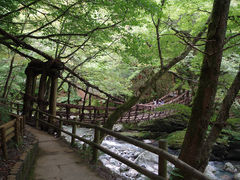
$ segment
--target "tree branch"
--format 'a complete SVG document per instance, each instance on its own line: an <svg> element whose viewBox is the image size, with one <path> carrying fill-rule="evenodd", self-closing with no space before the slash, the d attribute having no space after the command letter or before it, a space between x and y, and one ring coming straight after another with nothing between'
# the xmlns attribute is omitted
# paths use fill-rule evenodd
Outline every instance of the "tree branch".
<svg viewBox="0 0 240 180"><path fill-rule="evenodd" d="M12 14L20 11L31 6L32 5L42 0L35 0L37 1L32 1L34 2L27 4L29 5L24 5L24 6L20 8L15 10L2 15L0 15L0 19L1 19L8 16Z"/></svg>
<svg viewBox="0 0 240 180"><path fill-rule="evenodd" d="M139 88L139 93L134 95L131 97L130 97L128 101L116 108L116 109L109 117L103 127L108 129L112 129L113 126L118 119L133 106L137 103L143 94L147 91L149 87L153 84L161 77L171 68L176 64L185 58L189 53L192 49L192 47L191 46L187 46L184 52L183 52L178 56L168 61L170 61L170 62L156 73ZM206 32L207 28L208 27L204 27L198 34L194 39L192 43L195 44L199 41L202 35ZM104 134L105 133L101 133L101 140L103 140ZM207 23L209 22L208 20Z"/></svg>
<svg viewBox="0 0 240 180"><path fill-rule="evenodd" d="M32 51L47 59L49 61L55 60L52 57L42 51L39 50L28 44L12 35L8 33L2 29L0 27L0 34L1 34L8 39L11 39L17 46L21 46L21 47ZM3 43L4 42L0 42L2 45Z"/></svg>

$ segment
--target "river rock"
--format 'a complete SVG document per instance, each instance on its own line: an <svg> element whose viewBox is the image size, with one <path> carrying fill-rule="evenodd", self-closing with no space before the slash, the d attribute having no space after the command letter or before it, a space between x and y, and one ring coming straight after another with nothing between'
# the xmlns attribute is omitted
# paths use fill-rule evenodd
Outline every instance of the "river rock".
<svg viewBox="0 0 240 180"><path fill-rule="evenodd" d="M128 172L128 173L130 176L131 177L135 177L139 174L136 170L132 169L131 168Z"/></svg>
<svg viewBox="0 0 240 180"><path fill-rule="evenodd" d="M213 166L212 165L208 165L205 170L204 173L205 175L211 179L215 180L219 180L218 179L214 174L214 173L216 170L217 169Z"/></svg>
<svg viewBox="0 0 240 180"><path fill-rule="evenodd" d="M225 163L223 170L224 168L224 170L232 173L236 173L237 171L237 170L230 162L226 162L228 163Z"/></svg>
<svg viewBox="0 0 240 180"><path fill-rule="evenodd" d="M187 121L186 118L188 117L184 117L184 115L180 116L182 115L175 116L177 115L173 115L163 119L158 119L154 121L152 125L150 125L143 127L145 131L146 130L150 130L152 132L159 132L157 133L164 132L170 133L172 132L185 129L187 125Z"/></svg>
<svg viewBox="0 0 240 180"><path fill-rule="evenodd" d="M111 129L114 131L119 132L123 131L124 128L122 124L114 124L113 128Z"/></svg>
<svg viewBox="0 0 240 180"><path fill-rule="evenodd" d="M233 179L236 180L240 180L240 173L236 173L238 174L235 174Z"/></svg>
<svg viewBox="0 0 240 180"><path fill-rule="evenodd" d="M146 164L153 163L152 165L155 165L153 164L158 163L158 156L155 154L148 151L145 151L143 152L136 158L135 163L141 166L143 164L148 165Z"/></svg>
<svg viewBox="0 0 240 180"><path fill-rule="evenodd" d="M110 170L116 173L120 174L120 167L112 164L105 164L105 167L109 168Z"/></svg>
<svg viewBox="0 0 240 180"><path fill-rule="evenodd" d="M152 140L146 139L142 141L147 144L151 144L152 142Z"/></svg>
<svg viewBox="0 0 240 180"><path fill-rule="evenodd" d="M129 167L126 165L122 163L120 167L120 171L123 172L129 170Z"/></svg>

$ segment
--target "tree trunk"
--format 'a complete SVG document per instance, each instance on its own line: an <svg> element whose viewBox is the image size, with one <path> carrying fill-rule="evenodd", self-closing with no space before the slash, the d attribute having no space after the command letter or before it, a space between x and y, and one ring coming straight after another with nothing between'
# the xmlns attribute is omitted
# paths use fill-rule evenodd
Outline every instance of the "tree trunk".
<svg viewBox="0 0 240 180"><path fill-rule="evenodd" d="M3 99L8 97L6 97L7 94L8 86L11 75L12 75L13 65L15 57L15 52L13 56L14 57L12 57L9 69L9 72L5 83L3 92L2 97Z"/></svg>
<svg viewBox="0 0 240 180"><path fill-rule="evenodd" d="M218 114L216 121L213 126L202 149L202 154L199 167L201 171L204 171L208 163L208 162L212 148L223 128L225 126L226 122L229 117L229 111L240 89L240 69L234 80L224 99Z"/></svg>
<svg viewBox="0 0 240 180"><path fill-rule="evenodd" d="M167 72L171 68L186 57L192 49L192 47L191 46L187 46L185 51L182 52L179 56L169 60L169 63L156 73L154 74L152 78L145 82L143 86L139 88L139 93L134 95L131 97L123 104L116 108L116 109L109 117L106 122L103 126L105 128L112 129L113 126L122 115L133 107L139 100L142 95L147 91L149 87L153 84ZM192 43L193 46L198 42L201 37L205 32L206 31L206 27L205 27L197 34ZM101 139L102 141L104 137L104 133L101 132ZM210 23L208 22L208 20L206 24Z"/></svg>
<svg viewBox="0 0 240 180"><path fill-rule="evenodd" d="M208 130L209 121L212 115L212 111L216 93L218 80L222 58L222 52L223 48L227 24L228 12L229 12L230 0L215 0L213 6L210 23L208 28L208 32L206 45L205 50L205 55L203 61L199 83L198 90L195 98L193 104L191 116L188 126L179 158L195 168L199 169L199 162L201 155L201 151L204 144L204 140L206 136L207 128ZM191 177L187 177L187 175L184 175L185 179L191 179Z"/></svg>

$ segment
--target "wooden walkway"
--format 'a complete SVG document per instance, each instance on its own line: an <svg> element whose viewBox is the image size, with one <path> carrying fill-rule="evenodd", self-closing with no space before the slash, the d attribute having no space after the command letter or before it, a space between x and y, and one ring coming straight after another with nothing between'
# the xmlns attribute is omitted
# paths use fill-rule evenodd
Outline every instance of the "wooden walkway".
<svg viewBox="0 0 240 180"><path fill-rule="evenodd" d="M164 118L176 113L172 110L165 110L159 111L158 108L164 105L171 104L180 104L189 105L191 101L191 95L188 90L180 94L176 92L172 92L168 94L157 100L159 103L153 102L142 104L138 104L134 106L127 112L117 121L120 123L136 123L142 121L154 120L155 119ZM58 110L57 111L57 115L62 118L69 120L76 119L81 122L92 123L96 123L96 121L105 122L111 113L113 113L116 109L116 107L112 107L108 106L108 103L104 106L99 107L95 106L77 105L71 104L57 103Z"/></svg>
<svg viewBox="0 0 240 180"><path fill-rule="evenodd" d="M39 153L34 169L34 180L75 180L79 179L84 180L104 180L96 174L96 173L89 169L89 168L81 159L78 153L73 150L65 143L61 140L53 137L53 136L47 134L46 132L40 131L29 126L27 126L27 130L34 134L39 140Z"/></svg>

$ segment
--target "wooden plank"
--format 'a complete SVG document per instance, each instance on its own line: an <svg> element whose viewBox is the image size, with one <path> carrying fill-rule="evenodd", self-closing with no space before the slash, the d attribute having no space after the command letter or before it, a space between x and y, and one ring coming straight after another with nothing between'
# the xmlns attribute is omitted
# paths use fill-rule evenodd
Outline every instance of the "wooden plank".
<svg viewBox="0 0 240 180"><path fill-rule="evenodd" d="M15 127L14 126L12 127L8 127L10 128L6 129L6 136L15 131Z"/></svg>
<svg viewBox="0 0 240 180"><path fill-rule="evenodd" d="M7 146L6 141L7 143L6 136L6 131L4 127L1 131L1 139L2 137L1 146L3 154L3 156L6 160L8 158L7 153Z"/></svg>
<svg viewBox="0 0 240 180"><path fill-rule="evenodd" d="M16 119L10 121L9 122L4 124L0 126L0 129L4 128L7 129L10 127L11 127L15 124L16 120Z"/></svg>
<svg viewBox="0 0 240 180"><path fill-rule="evenodd" d="M6 142L7 142L15 136L15 132L13 132L9 134L6 136Z"/></svg>

